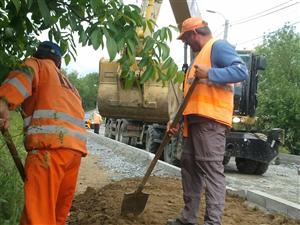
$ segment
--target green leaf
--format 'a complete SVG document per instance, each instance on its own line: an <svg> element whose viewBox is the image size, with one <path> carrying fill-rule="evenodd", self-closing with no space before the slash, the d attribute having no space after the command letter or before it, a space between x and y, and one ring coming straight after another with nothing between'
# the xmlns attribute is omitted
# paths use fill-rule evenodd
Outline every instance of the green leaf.
<svg viewBox="0 0 300 225"><path fill-rule="evenodd" d="M84 18L85 14L84 6L76 5L71 5L70 7L72 11L73 11L75 15L81 18Z"/></svg>
<svg viewBox="0 0 300 225"><path fill-rule="evenodd" d="M39 0L37 1L38 3L39 9L41 14L43 17L46 25L49 25L51 21L51 19L50 12L45 0Z"/></svg>
<svg viewBox="0 0 300 225"><path fill-rule="evenodd" d="M62 53L63 56L67 51L68 49L68 41L66 40L61 40L60 45Z"/></svg>
<svg viewBox="0 0 300 225"><path fill-rule="evenodd" d="M123 49L125 43L125 39L123 38L124 37L120 38L117 42L118 51L122 49Z"/></svg>
<svg viewBox="0 0 300 225"><path fill-rule="evenodd" d="M146 41L145 46L143 50L144 52L148 52L149 50L153 49L153 47L155 43L155 41L151 38L150 38L146 39Z"/></svg>
<svg viewBox="0 0 300 225"><path fill-rule="evenodd" d="M94 49L97 50L99 47L101 43L102 33L100 28L96 27L93 31L90 38L91 41Z"/></svg>
<svg viewBox="0 0 300 225"><path fill-rule="evenodd" d="M131 53L134 54L135 50L135 46L133 41L131 39L127 39L127 46Z"/></svg>
<svg viewBox="0 0 300 225"><path fill-rule="evenodd" d="M21 1L19 0L12 0L13 3L16 9L17 13L18 13L21 7Z"/></svg>
<svg viewBox="0 0 300 225"><path fill-rule="evenodd" d="M154 31L154 24L152 20L147 20L146 23L148 28L151 33L155 32Z"/></svg>
<svg viewBox="0 0 300 225"><path fill-rule="evenodd" d="M69 24L67 19L66 18L62 18L59 20L60 26L62 29L63 29L67 27L68 25Z"/></svg>
<svg viewBox="0 0 300 225"><path fill-rule="evenodd" d="M141 78L140 83L142 84L144 83L151 78L154 74L155 70L154 71L154 67L153 65L149 65L146 69Z"/></svg>
<svg viewBox="0 0 300 225"><path fill-rule="evenodd" d="M101 7L101 1L99 0L90 0L90 3L93 10L96 15Z"/></svg>
<svg viewBox="0 0 300 225"><path fill-rule="evenodd" d="M80 36L79 40L82 44L84 47L86 45L88 38L88 37L85 30L83 30L80 32Z"/></svg>
<svg viewBox="0 0 300 225"><path fill-rule="evenodd" d="M178 70L178 68L176 64L174 63L168 68L167 73L167 75L168 79L176 75L176 74Z"/></svg>
<svg viewBox="0 0 300 225"><path fill-rule="evenodd" d="M113 30L113 33L119 33L118 30L113 23L109 22L108 21L107 25L112 32Z"/></svg>
<svg viewBox="0 0 300 225"><path fill-rule="evenodd" d="M149 59L145 57L146 58L141 58L143 59L139 62L138 67L141 69L147 65L149 61Z"/></svg>
<svg viewBox="0 0 300 225"><path fill-rule="evenodd" d="M167 35L166 30L167 29L163 28L160 30L160 35L159 33L160 38L162 41L166 39L166 33Z"/></svg>
<svg viewBox="0 0 300 225"><path fill-rule="evenodd" d="M164 70L168 68L173 62L173 60L170 56L164 63L162 67L162 70Z"/></svg>
<svg viewBox="0 0 300 225"><path fill-rule="evenodd" d="M30 9L33 2L33 0L27 0L27 5L28 9Z"/></svg>
<svg viewBox="0 0 300 225"><path fill-rule="evenodd" d="M68 54L67 54L64 56L65 64L68 65L71 59L70 55Z"/></svg>
<svg viewBox="0 0 300 225"><path fill-rule="evenodd" d="M170 50L168 46L166 44L162 43L158 46L160 46L162 50L162 59L164 60L168 58L169 56Z"/></svg>
<svg viewBox="0 0 300 225"><path fill-rule="evenodd" d="M127 78L125 82L125 89L130 89L133 85L133 84L135 81L135 73L132 71L130 71Z"/></svg>
<svg viewBox="0 0 300 225"><path fill-rule="evenodd" d="M174 79L175 83L183 83L185 74L183 73L185 72L179 71L178 71L176 75L176 78Z"/></svg>
<svg viewBox="0 0 300 225"><path fill-rule="evenodd" d="M168 36L170 41L172 41L172 31L168 28L166 28Z"/></svg>
<svg viewBox="0 0 300 225"><path fill-rule="evenodd" d="M114 59L117 53L117 45L114 39L111 37L110 36L106 28L103 28L103 31L105 35L106 39L106 45L110 58L111 62Z"/></svg>

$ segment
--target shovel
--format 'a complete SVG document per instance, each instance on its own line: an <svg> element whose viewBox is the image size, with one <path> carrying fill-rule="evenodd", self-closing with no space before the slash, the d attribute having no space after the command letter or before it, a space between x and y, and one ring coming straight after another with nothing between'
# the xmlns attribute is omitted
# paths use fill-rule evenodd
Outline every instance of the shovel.
<svg viewBox="0 0 300 225"><path fill-rule="evenodd" d="M144 193L142 191L153 170L165 147L169 142L171 138L171 135L170 137L166 131L165 133L162 142L159 147L144 176L142 181L141 182L138 186L136 191L132 193L125 193L123 199L121 209L121 215L125 216L129 214L138 215L143 211L146 205L149 195L150 194ZM178 123L181 116L186 106L191 95L197 84L199 79L198 78L194 78L193 82L190 87L184 99L179 108L173 121L171 125L171 127L175 127Z"/></svg>
<svg viewBox="0 0 300 225"><path fill-rule="evenodd" d="M21 177L24 183L26 178L25 175L25 171L21 160L19 156L18 152L10 134L8 130L6 129L1 129L1 132L3 136L7 146L13 159Z"/></svg>

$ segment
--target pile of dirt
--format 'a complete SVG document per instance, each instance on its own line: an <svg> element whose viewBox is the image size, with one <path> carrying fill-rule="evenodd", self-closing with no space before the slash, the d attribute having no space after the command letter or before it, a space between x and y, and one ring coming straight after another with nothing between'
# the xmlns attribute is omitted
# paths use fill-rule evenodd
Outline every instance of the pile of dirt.
<svg viewBox="0 0 300 225"><path fill-rule="evenodd" d="M124 193L133 192L136 188L140 178L126 179L108 185L98 190L88 187L84 193L76 196L73 203L68 223L70 225L158 225L165 225L168 218L176 218L183 205L181 182L179 179L171 178L151 177L143 191L150 194L146 207L143 213L137 217L131 216L127 217L123 217L119 214ZM255 208L250 210L241 198L227 196L225 211L223 219L223 225L300 225L300 223L280 215L266 214ZM202 199L201 207L200 211L203 212L204 200ZM201 213L201 217L199 223L203 223L203 213Z"/></svg>

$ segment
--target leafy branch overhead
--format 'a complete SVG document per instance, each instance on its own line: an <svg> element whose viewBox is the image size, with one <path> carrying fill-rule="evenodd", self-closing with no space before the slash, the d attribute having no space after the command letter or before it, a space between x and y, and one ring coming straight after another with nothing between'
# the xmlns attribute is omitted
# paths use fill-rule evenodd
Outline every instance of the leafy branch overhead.
<svg viewBox="0 0 300 225"><path fill-rule="evenodd" d="M91 46L95 49L107 47L108 52L111 60L115 59L119 52L121 57L117 60L121 64L122 77L126 79L128 86L137 78L142 83L150 79L154 79L160 81L166 81L170 79L181 82L183 78L183 74L179 72L177 66L169 55L170 50L166 42L172 39L172 34L171 29L176 28L171 26L154 31L155 23L150 20L146 20L141 13L140 8L135 5L124 5L118 0L11 0L0 0L0 47L0 64L1 68L5 68L1 73L2 79L9 69L17 64L25 57L32 55L38 44L37 36L43 31L47 30L49 39L59 44L62 50L66 64L70 63L71 57L75 59L77 54L74 38L74 34L78 34L80 42L82 46ZM138 28L150 31L150 34L141 40L138 35ZM136 56L141 60L136 63Z"/></svg>

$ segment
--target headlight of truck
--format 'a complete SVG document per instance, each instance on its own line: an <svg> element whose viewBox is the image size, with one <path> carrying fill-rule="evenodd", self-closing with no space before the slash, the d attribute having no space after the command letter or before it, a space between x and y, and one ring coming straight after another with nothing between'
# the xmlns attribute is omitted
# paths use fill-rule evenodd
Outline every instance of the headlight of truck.
<svg viewBox="0 0 300 225"><path fill-rule="evenodd" d="M241 121L242 120L238 117L233 117L233 121L232 119L233 123L240 123Z"/></svg>

